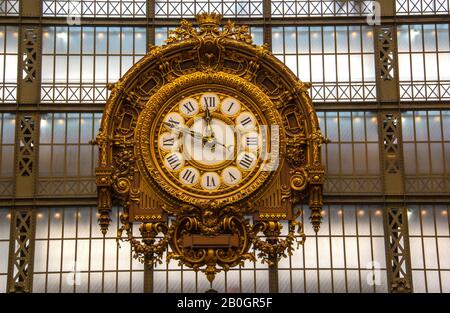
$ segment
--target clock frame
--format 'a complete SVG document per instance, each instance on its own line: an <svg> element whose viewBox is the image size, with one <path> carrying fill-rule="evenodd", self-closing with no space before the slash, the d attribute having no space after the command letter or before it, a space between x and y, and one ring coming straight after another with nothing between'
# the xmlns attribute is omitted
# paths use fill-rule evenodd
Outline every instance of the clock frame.
<svg viewBox="0 0 450 313"><path fill-rule="evenodd" d="M171 248L166 260L175 259L187 266L204 272L212 283L217 272L243 263L245 259L255 260L254 254L248 252L252 246L258 253L258 257L271 266L288 253L292 253L294 242L304 242L303 224L297 219L303 212L299 205L308 204L311 212L310 220L315 231L320 229L324 172L321 160L321 146L325 143L309 93L310 85L302 82L264 46L253 45L247 26L238 26L229 21L220 29L220 15L203 13L197 16L198 28L184 19L162 47L150 46L148 54L130 69L117 83L107 86L111 91L103 116L100 130L95 142L99 148L99 165L96 170L98 193L99 224L103 233L107 232L110 222L110 213L115 202L123 208L118 238L125 234L137 258L150 264L161 262L164 252ZM245 183L219 190L196 192L173 183L174 178L165 168L158 147L164 117L173 112L177 103L196 94L209 92L230 96L239 100L245 109L254 114L258 124L270 127L270 141L265 143L274 157L262 165L258 164ZM137 240L133 234L133 227L138 224L142 239ZM280 237L284 221L287 226L287 236ZM216 119L221 113L213 112ZM272 127L278 129L276 137Z"/></svg>

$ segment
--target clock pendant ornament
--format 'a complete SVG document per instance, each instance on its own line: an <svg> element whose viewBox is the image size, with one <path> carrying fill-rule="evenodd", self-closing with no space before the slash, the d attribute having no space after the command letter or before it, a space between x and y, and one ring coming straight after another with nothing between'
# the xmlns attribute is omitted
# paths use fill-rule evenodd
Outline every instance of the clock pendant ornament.
<svg viewBox="0 0 450 313"><path fill-rule="evenodd" d="M281 258L293 252L295 242L304 243L303 225L299 218L303 211L301 204L309 204L312 227L318 232L321 221L322 195L324 172L321 160L321 146L325 143L312 102L308 94L310 86L302 82L263 46L254 45L247 27L228 22L220 29L221 15L204 13L197 16L197 27L184 20L161 47L150 47L148 54L136 64L115 84L108 86L111 91L96 141L99 148L99 165L96 170L98 193L99 224L104 235L108 230L113 203L122 207L118 237L130 241L136 258L154 265L162 262L164 252L168 251L167 261L174 259L187 266L205 273L211 283L219 271L243 264L246 259L255 261L255 255L271 266ZM138 227L141 239L136 239L132 227ZM287 232L281 237L282 227L287 227Z"/></svg>

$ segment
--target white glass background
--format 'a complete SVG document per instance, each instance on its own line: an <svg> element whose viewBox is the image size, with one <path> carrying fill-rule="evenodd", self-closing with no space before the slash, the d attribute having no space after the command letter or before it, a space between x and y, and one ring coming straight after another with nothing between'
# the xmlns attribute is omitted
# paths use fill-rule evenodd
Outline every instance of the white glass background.
<svg viewBox="0 0 450 313"><path fill-rule="evenodd" d="M112 221L107 234L104 238L97 223L98 215L95 208L85 207L67 207L63 208L38 208L36 219L37 219L34 264L34 271L33 292L143 292L143 265L133 258L129 242L121 242L119 247L116 241L116 233L118 229L118 209L114 208L112 214Z"/></svg>
<svg viewBox="0 0 450 313"><path fill-rule="evenodd" d="M272 52L292 70L303 82L313 82L311 97L317 102L332 102L343 101L347 102L364 101L376 101L373 28L366 26L303 26L301 27L274 27L272 33Z"/></svg>
<svg viewBox="0 0 450 313"><path fill-rule="evenodd" d="M0 208L0 293L6 292L6 287L8 267L9 245L10 232L11 214L8 208Z"/></svg>
<svg viewBox="0 0 450 313"><path fill-rule="evenodd" d="M97 164L98 149L90 143L96 136L100 127L101 117L101 113L50 113L41 115L40 128L39 169L38 194L50 196L56 194L95 194L96 190L94 177Z"/></svg>
<svg viewBox="0 0 450 313"><path fill-rule="evenodd" d="M400 89L400 96L403 101L438 100L450 100L450 94L450 52L449 29L449 24L429 24L417 25L398 25L398 50Z"/></svg>
<svg viewBox="0 0 450 313"><path fill-rule="evenodd" d="M14 26L0 26L0 103L12 103L16 102L17 86L17 76L18 54L18 27Z"/></svg>
<svg viewBox="0 0 450 313"><path fill-rule="evenodd" d="M449 228L450 224L449 215L450 211L448 205L416 205L409 206L408 213L409 230L414 292L450 292L450 233Z"/></svg>
<svg viewBox="0 0 450 313"><path fill-rule="evenodd" d="M42 67L43 65L41 103L74 102L106 102L108 95L106 84L116 82L134 64L146 53L146 33L145 28L123 27L60 27L49 26L43 28L43 48Z"/></svg>
<svg viewBox="0 0 450 313"><path fill-rule="evenodd" d="M0 113L0 198L10 198L14 191L13 187L14 167L14 152L15 130L15 123L16 121L15 114L7 113Z"/></svg>
<svg viewBox="0 0 450 313"><path fill-rule="evenodd" d="M433 193L446 192L450 191L449 181L450 167L450 111L408 111L403 113L402 118L403 142L403 146L405 157L404 163L406 179L406 186L407 192L415 194L420 193Z"/></svg>

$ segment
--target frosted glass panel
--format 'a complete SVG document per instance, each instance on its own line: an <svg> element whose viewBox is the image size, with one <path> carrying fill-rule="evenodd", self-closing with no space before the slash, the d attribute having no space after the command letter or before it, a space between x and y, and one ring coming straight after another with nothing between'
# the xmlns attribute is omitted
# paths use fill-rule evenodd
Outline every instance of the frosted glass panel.
<svg viewBox="0 0 450 313"><path fill-rule="evenodd" d="M92 239L90 235L99 229L97 218L96 208L86 207L67 207L62 209L56 208L43 208L37 210L36 242L34 262L34 292L85 292L132 292L131 288L142 291L142 287L133 284L142 283L143 265L133 258L130 252L129 244L123 244L124 248L120 250L117 246L115 235L118 228L117 224L118 212L116 208L112 212L113 222L105 239ZM123 278L123 280L116 280L116 274ZM47 279L47 284L42 283Z"/></svg>
<svg viewBox="0 0 450 313"><path fill-rule="evenodd" d="M372 101L376 99L375 80L375 68L373 52L373 31L372 27L357 26L290 27L273 27L272 32L272 52L283 62L303 81L313 83L311 95L316 102L357 101Z"/></svg>
<svg viewBox="0 0 450 313"><path fill-rule="evenodd" d="M105 84L117 81L135 63L146 53L146 29L142 27L120 27L62 26L58 27L47 26L43 27L43 55L42 59L44 71L43 76L43 82L41 94L43 103L53 103L57 102L78 103L86 101L91 102L106 102L108 94Z"/></svg>

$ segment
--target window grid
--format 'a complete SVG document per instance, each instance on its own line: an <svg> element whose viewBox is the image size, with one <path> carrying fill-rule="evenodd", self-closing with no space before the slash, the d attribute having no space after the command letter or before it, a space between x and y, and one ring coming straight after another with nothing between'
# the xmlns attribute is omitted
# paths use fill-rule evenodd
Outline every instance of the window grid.
<svg viewBox="0 0 450 313"><path fill-rule="evenodd" d="M271 1L271 11L273 17L301 17L324 16L365 16L373 13L373 1L346 1L324 0L315 1L307 0L300 0L286 1Z"/></svg>
<svg viewBox="0 0 450 313"><path fill-rule="evenodd" d="M101 113L49 113L41 116L40 128L39 173L37 192L40 196L51 196L57 194L69 196L70 195L94 195L96 191L95 180L95 168L97 165L97 149L89 142L95 138L98 131L101 120Z"/></svg>
<svg viewBox="0 0 450 313"><path fill-rule="evenodd" d="M323 220L319 234L315 234L309 222L307 208L302 216L306 238L305 244L295 251L293 255L281 260L278 266L280 292L298 292L302 293L317 292L327 293L356 292L387 292L387 284L382 207L365 205L358 206L352 205L334 206L326 205L322 213Z"/></svg>
<svg viewBox="0 0 450 313"><path fill-rule="evenodd" d="M374 53L373 28L364 26L316 26L314 27L274 27L272 33L272 48L274 55L287 65L302 81L314 83L310 95L315 102L352 102L361 101L365 102L376 101L375 57Z"/></svg>
<svg viewBox="0 0 450 313"><path fill-rule="evenodd" d="M134 64L146 54L146 35L145 28L137 27L62 27L46 26L43 30L43 54L42 67L49 70L42 73L41 103L105 103L110 94L105 84L115 82Z"/></svg>
<svg viewBox="0 0 450 313"><path fill-rule="evenodd" d="M329 144L322 146L322 157L327 173L327 177L324 190L326 194L355 194L359 193L366 194L382 194L382 182L380 170L379 148L378 137L378 123L376 113L370 112L317 112L321 129L325 137L331 141Z"/></svg>
<svg viewBox="0 0 450 313"><path fill-rule="evenodd" d="M163 264L154 267L153 292L158 293L202 293L212 288L218 292L231 293L265 293L269 292L269 272L267 264L263 264L259 261L255 262L245 261L243 266L238 266L234 268L230 268L227 272L222 271L217 274L212 286L207 279L205 274L201 272L196 272L192 269L182 265L180 267L177 261L172 260L168 263L164 262ZM250 252L255 256L255 251L251 248ZM162 259L166 258L167 253L165 253Z"/></svg>
<svg viewBox="0 0 450 313"><path fill-rule="evenodd" d="M127 242L121 243L120 248L116 241L116 234L119 227L118 222L119 210L114 208L112 214L112 221L109 232L104 238L97 223L98 214L95 207L67 207L63 208L42 208L38 209L36 218L37 222L35 245L34 270L33 292L143 292L143 265L133 258L130 246ZM108 249L108 255L104 252Z"/></svg>
<svg viewBox="0 0 450 313"><path fill-rule="evenodd" d="M16 103L17 86L18 46L18 26L0 26L0 103Z"/></svg>
<svg viewBox="0 0 450 313"><path fill-rule="evenodd" d="M216 0L201 0L189 1L183 0L179 1L161 0L155 0L155 16L159 18L191 18L200 13L205 12L214 12L219 13L225 17L231 17L235 18L246 17L253 18L262 17L263 13L263 0L245 0L241 1L235 0L224 0L220 1Z"/></svg>
<svg viewBox="0 0 450 313"><path fill-rule="evenodd" d="M450 210L448 205L411 205L408 210L409 235L411 255L414 292L433 292L446 293L450 292L450 223L449 217Z"/></svg>
<svg viewBox="0 0 450 313"><path fill-rule="evenodd" d="M403 114L402 120L403 140L403 145L404 153L407 157L405 160L406 192L414 194L445 193L450 191L450 179L449 175L450 165L450 111L408 111Z"/></svg>
<svg viewBox="0 0 450 313"><path fill-rule="evenodd" d="M127 18L131 17L136 18L146 18L146 0L43 0L42 12L43 16L51 16L55 17L66 16L100 17L121 18Z"/></svg>
<svg viewBox="0 0 450 313"><path fill-rule="evenodd" d="M19 14L19 0L0 0L0 16L18 16Z"/></svg>
<svg viewBox="0 0 450 313"><path fill-rule="evenodd" d="M398 25L398 49L400 81L400 95L401 101L446 100L450 100L450 73L447 68L450 68L450 57L449 24L427 24L419 25Z"/></svg>
<svg viewBox="0 0 450 313"><path fill-rule="evenodd" d="M450 13L449 8L450 8L449 4L449 0L396 0L396 15L418 15L441 14L446 14Z"/></svg>

